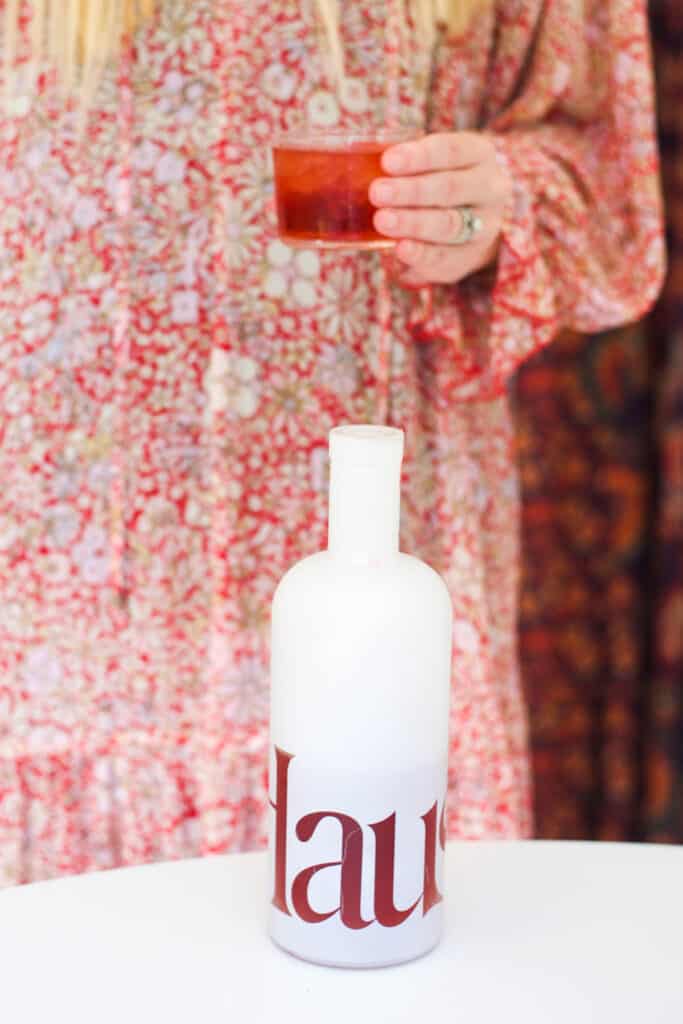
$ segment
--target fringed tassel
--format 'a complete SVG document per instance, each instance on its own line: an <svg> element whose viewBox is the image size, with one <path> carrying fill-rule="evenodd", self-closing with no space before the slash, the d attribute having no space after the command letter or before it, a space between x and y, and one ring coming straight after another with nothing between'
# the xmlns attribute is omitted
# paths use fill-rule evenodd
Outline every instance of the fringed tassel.
<svg viewBox="0 0 683 1024"><path fill-rule="evenodd" d="M86 107L107 61L114 59L120 52L125 38L130 36L154 11L156 0L33 0L31 18L25 42L21 35L22 23L21 0L6 0L4 14L4 33L3 62L6 105L14 97L17 81L16 70L20 47L28 44L29 55L27 88L35 87L42 61L47 58L56 71L59 84L67 95L79 93L79 106Z"/></svg>
<svg viewBox="0 0 683 1024"><path fill-rule="evenodd" d="M5 7L4 42L4 100L7 108L14 95L15 79L15 71L19 34L19 0L6 0Z"/></svg>
<svg viewBox="0 0 683 1024"><path fill-rule="evenodd" d="M391 255L381 252L380 257L378 300L379 326L379 341L376 359L376 400L375 423L385 425L390 424L391 408L391 366L393 342L392 329L392 318L393 308L391 288Z"/></svg>
<svg viewBox="0 0 683 1024"><path fill-rule="evenodd" d="M338 86L342 83L345 77L345 63L340 31L340 23L339 0L316 0L319 15L325 34L332 66L334 83Z"/></svg>
<svg viewBox="0 0 683 1024"><path fill-rule="evenodd" d="M132 212L132 148L134 125L134 114L132 88L132 59L130 47L126 47L118 79L119 100L118 116L120 167L120 191L115 204L119 245L116 282L117 310L113 331L112 345L114 358L114 422L112 427L114 440L114 472L110 486L110 507L111 511L110 532L112 554L111 571L111 583L118 600L117 626L123 631L128 622L128 583L126 567L127 462L128 444L127 377L130 367L131 224ZM121 11L111 10L107 13L117 19L112 24L115 31L121 28Z"/></svg>

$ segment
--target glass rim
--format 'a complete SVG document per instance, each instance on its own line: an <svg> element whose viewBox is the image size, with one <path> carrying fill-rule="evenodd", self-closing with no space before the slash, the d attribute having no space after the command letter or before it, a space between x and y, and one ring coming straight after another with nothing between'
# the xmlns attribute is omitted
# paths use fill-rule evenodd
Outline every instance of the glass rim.
<svg viewBox="0 0 683 1024"><path fill-rule="evenodd" d="M418 127L400 126L394 128L381 126L375 129L314 128L310 130L303 128L277 133L272 143L272 148L307 149L339 149L345 145L363 143L378 143L397 144L418 139L426 133Z"/></svg>

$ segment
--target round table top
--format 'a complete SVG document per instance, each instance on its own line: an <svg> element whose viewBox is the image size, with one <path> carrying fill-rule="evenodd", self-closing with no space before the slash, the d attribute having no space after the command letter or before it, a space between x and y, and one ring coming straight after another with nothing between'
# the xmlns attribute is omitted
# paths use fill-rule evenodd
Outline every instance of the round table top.
<svg viewBox="0 0 683 1024"><path fill-rule="evenodd" d="M349 971L305 964L276 949L266 936L267 868L264 854L218 857L110 871L0 891L0 1004L2 1019L17 1024L63 1021L72 1024L225 1024L229 1022L319 1024L400 1024L425 1020L433 1013L443 1020L482 1024L639 1024L683 1021L683 848L580 843L449 843L446 868L448 929L441 947L420 961L383 970Z"/></svg>

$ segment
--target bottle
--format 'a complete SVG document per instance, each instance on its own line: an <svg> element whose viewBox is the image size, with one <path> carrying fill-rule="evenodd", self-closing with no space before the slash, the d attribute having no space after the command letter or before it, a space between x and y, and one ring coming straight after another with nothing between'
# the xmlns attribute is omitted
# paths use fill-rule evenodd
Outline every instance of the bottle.
<svg viewBox="0 0 683 1024"><path fill-rule="evenodd" d="M399 552L400 485L404 432L375 426L343 426L330 432L331 469L328 549L298 563L281 579L272 608L272 673L270 775L270 935L277 945L306 960L333 966L378 967L407 961L426 953L438 943L443 925L443 882L452 620L450 596L442 579L423 562Z"/></svg>

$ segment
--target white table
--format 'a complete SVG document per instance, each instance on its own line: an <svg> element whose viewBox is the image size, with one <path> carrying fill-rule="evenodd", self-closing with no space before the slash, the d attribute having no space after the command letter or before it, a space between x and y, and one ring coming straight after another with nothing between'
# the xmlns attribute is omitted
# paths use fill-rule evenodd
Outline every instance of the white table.
<svg viewBox="0 0 683 1024"><path fill-rule="evenodd" d="M452 843L447 856L448 926L444 944L430 956L408 965L376 971L349 971L311 966L274 949L264 933L266 866L263 854L222 857L127 869L0 891L0 1019L8 1024L184 1024L424 1024L428 1020L474 1024L681 1024L683 1020L683 848L537 842L533 843Z"/></svg>

